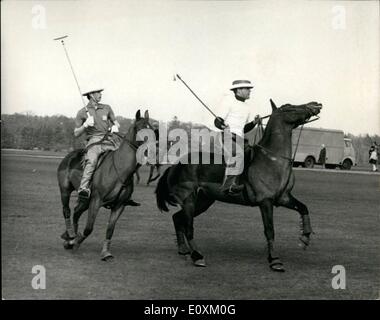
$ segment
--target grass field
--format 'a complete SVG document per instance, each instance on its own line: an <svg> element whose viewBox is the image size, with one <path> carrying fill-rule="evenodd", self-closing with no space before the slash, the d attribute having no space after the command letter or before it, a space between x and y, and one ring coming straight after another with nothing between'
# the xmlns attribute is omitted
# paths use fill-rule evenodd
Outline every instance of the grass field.
<svg viewBox="0 0 380 320"><path fill-rule="evenodd" d="M281 274L270 271L266 261L265 241L259 209L218 203L195 220L195 236L208 264L206 268L193 267L191 262L176 255L175 237L170 214L160 213L156 207L154 194L155 184L148 187L143 184L136 186L133 198L142 203L141 207L127 207L117 224L111 248L115 258L112 262L102 262L99 256L109 212L103 208L98 216L93 234L85 241L77 252L63 250L60 234L65 231L56 176L59 159L22 156L16 152L2 153L1 165L2 249L2 298L7 299L375 299L379 298L380 266L380 232L379 223L380 201L380 176L329 171L323 172L297 170L294 195L308 206L315 234L308 250L304 251L298 247L298 213L278 207L275 214L276 246L285 265L286 272ZM331 271L334 265L343 265L346 271L347 285L346 290L334 290L330 284L334 275ZM31 285L33 265L43 265L46 269L46 290L34 290ZM145 168L142 172L142 180L146 179L147 173ZM85 222L86 215L82 215L81 230ZM73 196L72 205L78 199Z"/></svg>

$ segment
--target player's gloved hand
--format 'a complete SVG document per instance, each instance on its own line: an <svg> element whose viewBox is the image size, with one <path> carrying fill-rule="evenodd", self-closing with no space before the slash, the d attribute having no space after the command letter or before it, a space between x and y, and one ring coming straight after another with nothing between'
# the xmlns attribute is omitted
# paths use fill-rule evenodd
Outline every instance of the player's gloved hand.
<svg viewBox="0 0 380 320"><path fill-rule="evenodd" d="M216 117L214 121L214 125L219 129L223 130L227 128L227 124L226 126L224 119L220 117Z"/></svg>
<svg viewBox="0 0 380 320"><path fill-rule="evenodd" d="M118 133L119 131L119 129L117 125L113 125L111 128L111 133Z"/></svg>
<svg viewBox="0 0 380 320"><path fill-rule="evenodd" d="M93 116L89 116L86 120L83 125L84 125L85 129L86 128L94 126L94 120Z"/></svg>
<svg viewBox="0 0 380 320"><path fill-rule="evenodd" d="M254 119L254 123L256 124L260 124L258 125L262 124L262 119L261 121L260 115L256 115Z"/></svg>

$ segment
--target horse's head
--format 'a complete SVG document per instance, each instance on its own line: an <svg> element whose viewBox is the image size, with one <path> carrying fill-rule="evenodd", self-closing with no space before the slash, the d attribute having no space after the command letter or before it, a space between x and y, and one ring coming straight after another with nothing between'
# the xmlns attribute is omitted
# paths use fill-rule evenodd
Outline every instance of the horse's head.
<svg viewBox="0 0 380 320"><path fill-rule="evenodd" d="M138 134L142 130L151 129L149 130L154 130L153 126L150 124L149 119L149 114L148 110L145 111L144 116L144 117L141 116L141 112L142 111L138 110L135 116L135 120L132 126L131 126L127 135L128 136L130 141L133 141L136 145L140 145L144 142L139 140L137 141L136 142L136 138Z"/></svg>
<svg viewBox="0 0 380 320"><path fill-rule="evenodd" d="M272 114L271 119L274 115L277 118L281 118L284 123L291 125L292 128L296 128L296 127L305 123L310 119L310 117L314 116L320 113L322 106L322 104L315 102L310 102L306 104L300 105L296 105L286 104L277 109L276 104L271 100L270 100L272 108Z"/></svg>
<svg viewBox="0 0 380 320"><path fill-rule="evenodd" d="M149 120L149 114L148 110L145 111L144 116L145 117L141 117L141 113L139 109L136 113L135 118L134 126L135 132L138 132L139 130L146 129L150 129L154 130L154 129L150 123Z"/></svg>

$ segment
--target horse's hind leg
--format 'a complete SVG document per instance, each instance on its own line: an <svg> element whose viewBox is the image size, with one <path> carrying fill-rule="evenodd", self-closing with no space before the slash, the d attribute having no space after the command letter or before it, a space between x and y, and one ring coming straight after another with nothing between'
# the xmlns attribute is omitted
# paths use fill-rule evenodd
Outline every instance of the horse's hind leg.
<svg viewBox="0 0 380 320"><path fill-rule="evenodd" d="M88 209L89 205L89 201L82 201L79 199L78 203L74 209L73 220L73 224L75 235L79 234L78 233L78 228L79 220L82 214Z"/></svg>
<svg viewBox="0 0 380 320"><path fill-rule="evenodd" d="M139 184L140 180L139 169L141 166L140 164L137 164L135 171L136 179L136 184Z"/></svg>
<svg viewBox="0 0 380 320"><path fill-rule="evenodd" d="M186 217L184 215L183 209L172 216L174 217L172 217L175 229L177 242L178 252L178 254L182 255L186 255L191 253L185 239L185 221Z"/></svg>
<svg viewBox="0 0 380 320"><path fill-rule="evenodd" d="M194 227L193 225L194 221L194 217L202 213L208 209L214 202L214 200L209 198L201 191L198 194L190 196L184 203L183 208L184 216L185 236L191 251L191 257L195 266L200 266L205 267L206 263L203 256L200 252L195 242L194 237Z"/></svg>
<svg viewBox="0 0 380 320"><path fill-rule="evenodd" d="M62 189L61 187L61 200L63 208L63 215L64 217L66 230L62 233L61 237L64 241L64 248L67 249L71 249L74 247L73 246L72 242L75 237L75 233L71 220L70 201L70 197L72 190L68 189Z"/></svg>
<svg viewBox="0 0 380 320"><path fill-rule="evenodd" d="M154 164L151 173L152 171L152 176L154 172L154 168L156 168L157 173L155 177L154 175L154 177L149 179L149 182L152 182L156 180L160 177L161 173L160 172L160 166L161 166L160 164L156 164L155 166Z"/></svg>
<svg viewBox="0 0 380 320"><path fill-rule="evenodd" d="M116 223L120 216L124 210L125 206L124 205L120 205L119 207L112 209L110 215L107 227L106 236L106 238L103 244L103 248L101 252L101 258L103 261L107 261L113 258L113 256L110 251L111 239L113 235Z"/></svg>
<svg viewBox="0 0 380 320"><path fill-rule="evenodd" d="M183 206L183 210L184 214L183 213L185 232L185 236L188 244L191 251L191 258L195 266L206 266L206 264L203 256L200 252L195 242L194 237L194 225L193 227L194 217L195 205L194 200L195 202L195 197L191 196L185 202Z"/></svg>
<svg viewBox="0 0 380 320"><path fill-rule="evenodd" d="M72 225L71 220L70 201L70 197L72 190L61 189L61 199L63 211L63 214L65 222L66 229L64 233L61 236L62 239L67 241L75 237L75 233Z"/></svg>
<svg viewBox="0 0 380 320"><path fill-rule="evenodd" d="M287 200L286 198L286 201L281 201L281 205L287 208L298 211L300 215L301 219L300 225L301 233L300 240L302 246L305 250L310 243L310 236L313 231L311 226L309 212L307 206L298 200L293 196L290 193Z"/></svg>
<svg viewBox="0 0 380 320"><path fill-rule="evenodd" d="M149 185L152 180L153 182L152 178L154 171L154 167L156 166L152 165L149 165L150 169L150 171L149 176L147 181L147 185Z"/></svg>
<svg viewBox="0 0 380 320"><path fill-rule="evenodd" d="M91 234L96 218L98 212L100 208L100 201L98 196L94 195L90 198L90 202L84 203L80 200L74 214L74 228L76 232L76 237L74 240L74 249L78 249L81 243ZM88 215L86 225L83 232L83 235L78 232L78 223L79 219L82 214L88 207Z"/></svg>

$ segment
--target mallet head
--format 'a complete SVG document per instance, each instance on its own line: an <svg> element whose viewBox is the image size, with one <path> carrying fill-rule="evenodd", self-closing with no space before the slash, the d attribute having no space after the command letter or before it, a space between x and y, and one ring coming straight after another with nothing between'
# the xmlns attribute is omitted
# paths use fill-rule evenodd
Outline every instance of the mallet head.
<svg viewBox="0 0 380 320"><path fill-rule="evenodd" d="M54 40L60 40L64 39L68 37L67 35L53 39Z"/></svg>

